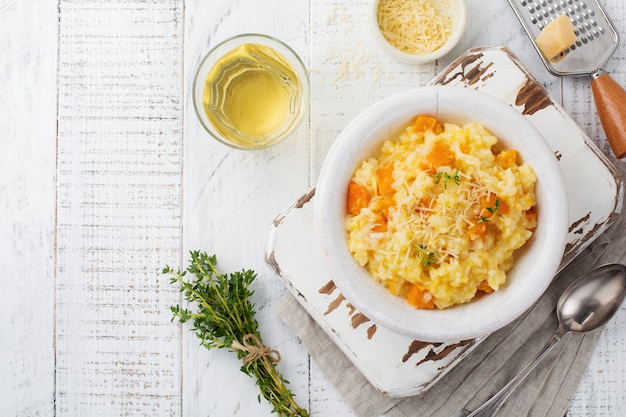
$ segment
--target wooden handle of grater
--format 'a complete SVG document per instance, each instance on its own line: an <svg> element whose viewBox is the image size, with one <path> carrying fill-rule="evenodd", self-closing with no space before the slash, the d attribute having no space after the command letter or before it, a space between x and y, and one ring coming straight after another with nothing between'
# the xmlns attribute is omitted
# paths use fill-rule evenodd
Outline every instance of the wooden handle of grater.
<svg viewBox="0 0 626 417"><path fill-rule="evenodd" d="M619 158L626 156L626 92L611 76L603 72L593 76L591 85L599 116L606 135L614 153Z"/></svg>

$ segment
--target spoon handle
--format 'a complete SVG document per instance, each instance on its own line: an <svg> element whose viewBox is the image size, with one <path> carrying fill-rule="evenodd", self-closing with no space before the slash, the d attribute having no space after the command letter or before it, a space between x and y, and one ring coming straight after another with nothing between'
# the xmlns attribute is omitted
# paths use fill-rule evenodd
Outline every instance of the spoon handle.
<svg viewBox="0 0 626 417"><path fill-rule="evenodd" d="M497 412L503 403L517 386L521 383L561 339L565 333L560 325L548 343L544 347L540 353L530 362L498 392L477 409L466 416L469 417L482 417L495 416Z"/></svg>

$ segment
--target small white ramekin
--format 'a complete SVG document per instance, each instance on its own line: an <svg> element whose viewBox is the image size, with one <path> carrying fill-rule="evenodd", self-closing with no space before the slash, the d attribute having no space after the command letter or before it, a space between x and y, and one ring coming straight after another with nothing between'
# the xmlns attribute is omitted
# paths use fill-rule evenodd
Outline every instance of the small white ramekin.
<svg viewBox="0 0 626 417"><path fill-rule="evenodd" d="M430 53L424 54L412 54L401 51L387 41L381 32L378 23L378 11L380 0L373 0L372 3L370 20L371 20L375 35L383 49L392 56L403 62L413 64L424 64L432 62L442 57L447 54L458 44L464 33L466 25L467 15L465 0L449 0L449 5L453 21L453 30L446 43L436 50Z"/></svg>

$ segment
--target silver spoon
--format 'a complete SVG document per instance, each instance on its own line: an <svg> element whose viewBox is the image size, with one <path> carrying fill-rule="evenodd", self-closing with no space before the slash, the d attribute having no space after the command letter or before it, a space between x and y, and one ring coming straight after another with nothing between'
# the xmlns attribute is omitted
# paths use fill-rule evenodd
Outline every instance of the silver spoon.
<svg viewBox="0 0 626 417"><path fill-rule="evenodd" d="M561 339L565 335L571 332L578 333L586 333L597 329L607 322L619 308L626 295L626 266L619 264L608 264L592 270L570 285L560 297L556 308L559 325L551 339L537 356L530 362L508 383L497 393L476 410L470 413L465 410L458 413L456 417L481 417L494 416L511 392L522 382L547 354Z"/></svg>

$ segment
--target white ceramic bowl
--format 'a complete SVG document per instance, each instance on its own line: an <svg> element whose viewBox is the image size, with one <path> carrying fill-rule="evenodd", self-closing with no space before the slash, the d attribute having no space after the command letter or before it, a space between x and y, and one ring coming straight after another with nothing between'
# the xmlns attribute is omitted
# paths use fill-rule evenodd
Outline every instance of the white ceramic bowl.
<svg viewBox="0 0 626 417"><path fill-rule="evenodd" d="M511 322L529 308L547 288L557 271L566 245L568 224L567 196L562 174L555 155L541 135L527 119L509 105L494 97L467 88L447 86L431 86L411 89L379 101L361 113L342 131L333 144L324 162L317 185L314 210L316 232L326 265L336 285L348 301L374 322L395 332L418 340L430 342L457 342L489 334ZM347 239L344 227L348 183L358 165L366 158L378 155L383 142L402 128L418 114L428 114L442 121L462 124L473 122L482 124L507 148L517 149L523 162L531 165L538 178L536 189L538 216L538 225L532 237L516 255L516 263L507 275L507 283L498 291L467 303L442 310L413 309L403 298L390 294L388 290L371 278L367 269L358 265L347 248Z"/></svg>
<svg viewBox="0 0 626 417"><path fill-rule="evenodd" d="M453 23L453 30L445 44L438 49L430 53L417 55L404 52L398 49L390 43L385 38L382 34L378 22L378 11L380 0L373 0L371 4L370 17L374 31L375 36L384 50L392 56L403 62L413 64L424 64L435 61L447 54L457 45L465 31L467 16L465 0L449 0L449 5Z"/></svg>

